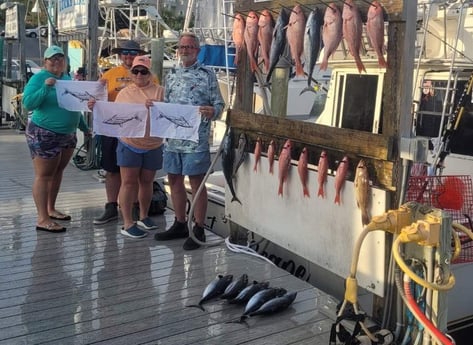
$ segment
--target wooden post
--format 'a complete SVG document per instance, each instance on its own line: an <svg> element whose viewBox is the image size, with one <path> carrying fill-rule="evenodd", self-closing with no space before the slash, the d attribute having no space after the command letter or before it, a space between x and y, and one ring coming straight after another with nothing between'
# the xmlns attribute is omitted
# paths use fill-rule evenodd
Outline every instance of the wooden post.
<svg viewBox="0 0 473 345"><path fill-rule="evenodd" d="M285 62L283 66L280 62L275 69L272 76L271 93L271 103L272 115L280 117L286 117L287 113L288 89L288 84L290 71L290 67Z"/></svg>
<svg viewBox="0 0 473 345"><path fill-rule="evenodd" d="M165 46L164 42L164 38L159 38L157 39L152 39L151 42L151 53L152 69L151 67L152 72L156 75L160 83L163 84L163 68L164 50Z"/></svg>

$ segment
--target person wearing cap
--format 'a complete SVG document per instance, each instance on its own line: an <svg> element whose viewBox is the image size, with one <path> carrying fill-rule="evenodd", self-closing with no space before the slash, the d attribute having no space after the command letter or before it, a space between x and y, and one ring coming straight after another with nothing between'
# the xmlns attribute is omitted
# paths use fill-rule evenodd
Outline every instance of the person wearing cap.
<svg viewBox="0 0 473 345"><path fill-rule="evenodd" d="M98 225L107 223L114 220L118 219L118 196L121 183L120 170L117 164L116 155L116 151L118 143L117 138L101 136L101 168L106 171L105 180L105 187L107 202L103 213L98 217L93 220L93 224ZM135 57L146 53L146 51L142 50L137 42L132 40L122 41L118 48L112 49L112 53L118 54L121 61L121 65L110 69L103 74L100 80L107 84L108 96L108 101L114 101L119 91L124 88L132 82L130 71L133 61Z"/></svg>
<svg viewBox="0 0 473 345"><path fill-rule="evenodd" d="M32 111L32 115L25 132L27 142L33 162L34 172L34 179L32 192L38 215L36 230L51 232L62 232L67 229L55 220L66 221L71 219L70 215L64 214L56 209L56 200L62 181L63 172L71 158L77 143L76 131L78 127L86 135L90 135L89 129L81 112L70 111L58 106L55 84L57 80L72 80L66 72L66 59L62 47L52 45L44 51L44 68L30 78L23 91L22 104L28 110Z"/></svg>
<svg viewBox="0 0 473 345"><path fill-rule="evenodd" d="M185 176L189 177L192 193L195 196L198 189L202 182L211 163L209 141L211 120L216 120L220 115L224 107L224 103L214 71L202 65L197 59L200 47L198 38L192 33L185 32L180 35L178 46L178 53L182 66L178 69L173 69L166 75L165 90L165 102L198 106L202 117L199 129L199 139L198 144L188 140L168 139L165 143L163 168L167 173L175 215L175 220L173 224L167 231L155 234L155 239L159 241L188 237L189 233L186 219L187 195L184 180ZM204 223L206 218L207 204L207 192L204 184L202 191L197 198L194 198L194 222L193 231L198 241L205 242ZM200 245L189 236L182 247L186 250L198 249Z"/></svg>
<svg viewBox="0 0 473 345"><path fill-rule="evenodd" d="M117 163L120 167L121 182L119 200L123 223L121 233L126 236L134 238L141 238L147 235L147 230L152 230L157 228L156 224L147 216L153 193L153 183L156 171L162 168L163 154L162 148L163 138L150 137L150 117L149 110L144 137L140 138L130 138L122 137L118 139L117 152ZM151 70L151 63L148 56L136 56L133 61L130 74L132 83L117 93L115 102L145 104L148 109L152 106L154 101L163 101L164 88L155 83ZM133 202L138 195L139 209L139 220L135 224L132 216ZM88 103L89 108L93 109L95 99L90 99Z"/></svg>

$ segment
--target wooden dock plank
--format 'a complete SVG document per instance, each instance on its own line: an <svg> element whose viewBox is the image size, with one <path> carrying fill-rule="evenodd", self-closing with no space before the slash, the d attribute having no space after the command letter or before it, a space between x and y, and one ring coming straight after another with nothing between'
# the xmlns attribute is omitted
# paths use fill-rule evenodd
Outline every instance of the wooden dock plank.
<svg viewBox="0 0 473 345"><path fill-rule="evenodd" d="M139 240L125 238L119 234L121 223L111 223L100 227L92 225L92 219L101 212L105 201L104 186L95 177L95 171L82 171L70 165L66 170L58 201L59 208L72 215L72 221L63 223L69 228L65 234L35 232L36 212L31 193L33 178L32 166L23 136L12 130L0 130L0 203L0 292L0 345L31 344L167 344L247 344L302 344L313 338L313 344L326 343L328 326L332 321L318 309L317 300L327 295L287 272L260 259L230 252L217 236L208 231L208 241L217 244L190 252L183 252L181 240L158 242L153 239L154 231L145 239ZM244 308L217 299L204 304L205 311L187 306L198 303L205 288L218 274L233 274L236 280L243 273L249 274L250 280L269 281L271 286L279 286L299 293L295 302L287 311L268 317L256 317L249 320L249 328L242 324L225 323L239 318ZM174 221L174 214L168 210L163 216L154 217L162 231Z"/></svg>

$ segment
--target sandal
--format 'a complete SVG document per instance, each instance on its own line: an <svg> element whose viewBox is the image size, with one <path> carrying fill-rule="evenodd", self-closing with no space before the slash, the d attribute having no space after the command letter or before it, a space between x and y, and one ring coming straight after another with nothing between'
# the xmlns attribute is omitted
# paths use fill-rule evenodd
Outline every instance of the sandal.
<svg viewBox="0 0 473 345"><path fill-rule="evenodd" d="M43 227L44 226L38 226L37 224L36 229L38 231L42 231L56 233L65 232L66 230L66 228L61 226L57 223L56 222L52 222L50 223Z"/></svg>
<svg viewBox="0 0 473 345"><path fill-rule="evenodd" d="M49 215L50 218L54 220L62 220L64 221L71 220L71 216L66 214L64 214L60 212L57 211L53 214Z"/></svg>

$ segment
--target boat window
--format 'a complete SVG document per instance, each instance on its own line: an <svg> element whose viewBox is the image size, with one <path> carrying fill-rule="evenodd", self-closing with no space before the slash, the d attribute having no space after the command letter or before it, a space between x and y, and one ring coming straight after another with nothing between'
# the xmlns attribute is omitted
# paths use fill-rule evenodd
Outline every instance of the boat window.
<svg viewBox="0 0 473 345"><path fill-rule="evenodd" d="M379 132L375 125L375 115L378 90L378 75L370 75L348 74L345 77L345 83L340 83L340 86L346 91L339 93L343 95L343 106L341 120L341 127L351 129L372 132ZM379 123L377 118L376 123Z"/></svg>

